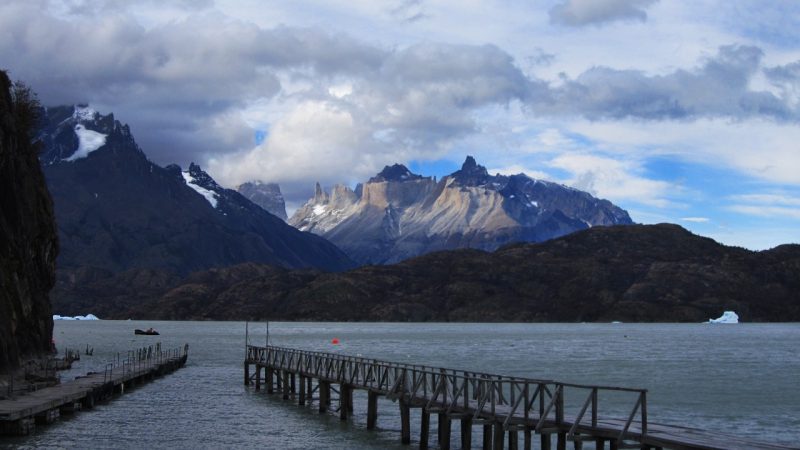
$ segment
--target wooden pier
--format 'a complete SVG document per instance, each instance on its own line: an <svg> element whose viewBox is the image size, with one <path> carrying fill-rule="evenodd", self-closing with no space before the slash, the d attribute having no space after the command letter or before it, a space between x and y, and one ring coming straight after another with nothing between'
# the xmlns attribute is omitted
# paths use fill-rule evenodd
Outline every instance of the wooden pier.
<svg viewBox="0 0 800 450"><path fill-rule="evenodd" d="M159 346L155 347L151 346L128 352L126 359L106 364L104 370L88 374L72 380L0 401L0 435L26 435L31 433L37 424L49 424L64 415L85 409L91 409L95 403L111 398L115 394L121 394L130 387L147 382L159 376L175 371L184 365L188 356L188 346L162 351Z"/></svg>
<svg viewBox="0 0 800 450"><path fill-rule="evenodd" d="M576 450L581 450L585 442L591 442L598 449L610 448L673 449L786 449L790 447L744 440L737 437L692 428L652 423L647 418L647 390L575 384L383 361L366 358L269 346L264 347L247 345L244 366L244 383L269 394L280 392L284 400L294 400L301 406L316 400L320 413L336 410L341 420L347 420L354 412L353 391L367 391L367 429L375 429L378 417L378 398L382 396L399 404L401 428L400 439L403 444L411 444L411 410L420 409L419 449L429 447L431 414L438 414L438 446L443 449L450 449L452 420L460 423L460 448L471 449L474 426L482 431L482 449L532 449L536 434L541 450L566 450L569 441ZM612 394L630 397L629 409L620 415L618 407L615 415L602 411L599 400ZM338 407L331 397L331 392L338 393Z"/></svg>

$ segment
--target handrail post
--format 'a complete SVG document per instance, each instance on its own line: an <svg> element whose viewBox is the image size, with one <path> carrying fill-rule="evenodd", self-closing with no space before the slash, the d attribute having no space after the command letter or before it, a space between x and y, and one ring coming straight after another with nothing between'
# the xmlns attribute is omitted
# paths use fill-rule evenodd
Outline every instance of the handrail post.
<svg viewBox="0 0 800 450"><path fill-rule="evenodd" d="M643 390L640 394L641 402L641 428L642 441L643 443L647 436L647 410L646 395L647 391Z"/></svg>
<svg viewBox="0 0 800 450"><path fill-rule="evenodd" d="M597 427L598 413L598 388L595 386L592 390L592 427L595 428Z"/></svg>

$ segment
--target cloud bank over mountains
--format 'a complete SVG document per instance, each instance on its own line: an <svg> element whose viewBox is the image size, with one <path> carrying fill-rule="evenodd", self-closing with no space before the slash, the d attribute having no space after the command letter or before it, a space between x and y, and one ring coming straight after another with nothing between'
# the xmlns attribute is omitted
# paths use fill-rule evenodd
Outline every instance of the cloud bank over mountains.
<svg viewBox="0 0 800 450"><path fill-rule="evenodd" d="M800 49L773 46L768 39L743 38L724 26L688 58L664 54L664 66L618 64L612 53L630 54L632 63L643 62L636 45L654 45L664 29L685 32L671 7L655 0L557 1L542 10L477 2L475 11L496 11L498 21L514 13L524 18L501 33L487 16L485 29L476 29L484 42L466 42L447 14L449 2L400 1L375 6L356 2L351 8L305 1L294 10L286 6L228 1L145 3L134 9L124 2L39 2L10 1L0 7L0 57L13 76L29 83L47 104L88 102L130 124L141 146L158 163L199 161L228 186L255 179L280 183L288 201L298 203L309 195L309 181L354 182L368 178L384 165L396 162L458 160L470 151L491 167L518 166L609 198L634 202L648 217L680 218L705 215L693 212L690 196L704 187L673 172L676 166L712 165L715 170L731 170L747 178L753 190L735 195L757 195L766 190L795 191L800 185L800 158L791 143L800 114ZM582 39L594 39L600 33L611 47L630 35L642 39L608 51L610 63L601 57L580 61L564 59ZM315 12L305 22L297 18L302 7ZM546 138L555 132L561 137L554 146ZM368 30L380 25L388 28L380 35Z"/></svg>

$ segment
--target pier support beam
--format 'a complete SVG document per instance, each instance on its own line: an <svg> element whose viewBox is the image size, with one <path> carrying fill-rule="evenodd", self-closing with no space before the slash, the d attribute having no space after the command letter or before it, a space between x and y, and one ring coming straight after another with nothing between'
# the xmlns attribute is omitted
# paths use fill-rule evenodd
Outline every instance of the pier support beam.
<svg viewBox="0 0 800 450"><path fill-rule="evenodd" d="M451 430L451 422L449 416L445 413L438 413L438 436L440 449L445 450L449 450L450 446Z"/></svg>
<svg viewBox="0 0 800 450"><path fill-rule="evenodd" d="M429 442L430 424L430 413L425 408L421 408L421 421L420 440L419 449L428 449Z"/></svg>
<svg viewBox="0 0 800 450"><path fill-rule="evenodd" d="M322 380L319 380L318 384L319 392L319 412L322 413L326 412L330 401L330 382Z"/></svg>
<svg viewBox="0 0 800 450"><path fill-rule="evenodd" d="M461 446L462 450L471 450L472 432L472 416L467 415L461 419L460 433L461 439Z"/></svg>
<svg viewBox="0 0 800 450"><path fill-rule="evenodd" d="M299 384L300 389L298 403L301 407L305 405L306 397L306 379L303 375L299 375Z"/></svg>
<svg viewBox="0 0 800 450"><path fill-rule="evenodd" d="M368 393L367 421L367 429L370 430L374 429L376 426L377 419L378 393L370 390Z"/></svg>
<svg viewBox="0 0 800 450"><path fill-rule="evenodd" d="M483 450L492 450L492 434L493 426L490 424L483 424Z"/></svg>
<svg viewBox="0 0 800 450"><path fill-rule="evenodd" d="M246 360L244 363L244 385L248 386L250 383L250 365Z"/></svg>
<svg viewBox="0 0 800 450"><path fill-rule="evenodd" d="M352 410L352 399L353 391L352 386L345 384L340 384L339 391L339 410L340 420L347 420L349 414Z"/></svg>
<svg viewBox="0 0 800 450"><path fill-rule="evenodd" d="M406 401L400 398L399 404L401 419L401 444L410 444L410 408Z"/></svg>
<svg viewBox="0 0 800 450"><path fill-rule="evenodd" d="M619 442L615 439L610 439L609 442L609 446L610 450L618 450L619 446Z"/></svg>
<svg viewBox="0 0 800 450"><path fill-rule="evenodd" d="M283 380L282 387L282 391L283 395L282 396L283 400L288 400L289 398L289 387L290 381L289 383L290 374L289 372L284 370L282 374Z"/></svg>
<svg viewBox="0 0 800 450"><path fill-rule="evenodd" d="M566 438L566 432L558 432L557 437L557 450L566 450L567 439Z"/></svg>
<svg viewBox="0 0 800 450"><path fill-rule="evenodd" d="M532 448L532 435L531 428L527 426L526 426L523 431L524 437L524 450L531 450Z"/></svg>
<svg viewBox="0 0 800 450"><path fill-rule="evenodd" d="M307 376L307 389L308 403L311 404L313 399L313 378L309 376L308 378Z"/></svg>
<svg viewBox="0 0 800 450"><path fill-rule="evenodd" d="M256 364L255 367L255 391L260 391L261 387L261 369L262 369L260 365Z"/></svg>
<svg viewBox="0 0 800 450"><path fill-rule="evenodd" d="M551 434L547 433L543 433L542 435L541 433L541 449L544 450L551 450Z"/></svg>
<svg viewBox="0 0 800 450"><path fill-rule="evenodd" d="M508 432L508 449L511 450L518 450L518 433L516 429L509 429Z"/></svg>
<svg viewBox="0 0 800 450"><path fill-rule="evenodd" d="M493 440L493 446L494 450L504 450L505 433L503 427L501 423L496 423L492 426L494 427Z"/></svg>
<svg viewBox="0 0 800 450"><path fill-rule="evenodd" d="M265 367L265 381L267 394L274 394L274 370L269 367Z"/></svg>

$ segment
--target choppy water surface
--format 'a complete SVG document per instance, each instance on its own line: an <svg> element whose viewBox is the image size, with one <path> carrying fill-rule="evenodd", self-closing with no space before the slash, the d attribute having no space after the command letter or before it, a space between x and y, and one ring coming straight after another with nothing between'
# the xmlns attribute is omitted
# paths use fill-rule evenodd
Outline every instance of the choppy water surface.
<svg viewBox="0 0 800 450"><path fill-rule="evenodd" d="M760 440L798 445L800 433L800 324L750 324L728 325L682 324L374 324L340 323L270 323L270 339L273 344L311 350L330 351L383 359L571 382L647 388L650 421L718 429ZM127 392L115 400L37 430L35 436L0 440L0 446L91 448L406 448L399 444L399 413L396 405L381 398L377 431L366 431L366 397L355 395L355 420L341 423L334 413L319 415L314 407L300 407L264 393L255 393L243 386L244 322L167 322L99 321L95 322L56 322L54 335L60 349L94 347L94 356L84 357L72 372L100 369L119 352L159 342L166 347L190 345L188 366L173 374ZM265 341L265 325L250 323L250 341L259 345ZM162 336L133 336L133 328L158 328ZM418 410L412 410L412 441L418 437ZM457 423L453 423L453 443L457 446ZM431 444L435 444L436 428L432 429ZM333 337L339 338L340 345L330 344Z"/></svg>

